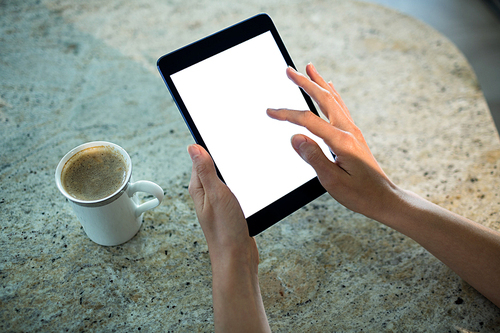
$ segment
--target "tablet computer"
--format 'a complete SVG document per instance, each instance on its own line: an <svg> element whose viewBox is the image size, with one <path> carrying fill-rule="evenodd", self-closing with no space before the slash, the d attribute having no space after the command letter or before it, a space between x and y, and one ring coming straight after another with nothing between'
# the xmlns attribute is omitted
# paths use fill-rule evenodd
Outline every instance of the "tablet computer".
<svg viewBox="0 0 500 333"><path fill-rule="evenodd" d="M218 174L238 199L248 224L250 236L256 235L324 193L325 189L321 186L314 170L294 150L290 142L291 137L298 133L306 134L320 144L326 155L331 157L328 147L318 138L302 127L286 122L282 122L269 118L266 113L267 108L285 108L317 112L309 96L286 77L286 68L294 65L269 15L260 14L163 56L157 62L158 69L196 142L204 147L213 158Z"/></svg>

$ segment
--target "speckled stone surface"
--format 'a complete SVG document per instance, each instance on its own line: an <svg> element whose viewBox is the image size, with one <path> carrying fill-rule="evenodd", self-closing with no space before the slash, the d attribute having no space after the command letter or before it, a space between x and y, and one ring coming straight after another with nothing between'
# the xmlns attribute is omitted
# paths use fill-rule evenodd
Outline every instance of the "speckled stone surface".
<svg viewBox="0 0 500 333"><path fill-rule="evenodd" d="M378 6L349 1L193 1L95 1L2 1L0 15L0 332L38 331L104 331L109 332L212 331L211 269L206 244L187 191L191 164L185 147L193 141L155 68L157 57L264 10L272 16L297 66L302 69L310 60L337 87L383 168L396 183L456 212L500 231L499 196L500 142L478 83L467 61L445 37L416 20ZM264 302L272 330L279 332L333 331L408 332L491 332L500 330L500 310L412 240L374 221L348 211L326 194L257 237L261 260L259 273ZM167 193L161 206L145 214L142 229L130 242L118 247L102 247L88 240L70 207L54 185L54 170L59 160L70 148L91 140L109 140L127 149L134 163L134 179L149 179L161 185Z"/></svg>

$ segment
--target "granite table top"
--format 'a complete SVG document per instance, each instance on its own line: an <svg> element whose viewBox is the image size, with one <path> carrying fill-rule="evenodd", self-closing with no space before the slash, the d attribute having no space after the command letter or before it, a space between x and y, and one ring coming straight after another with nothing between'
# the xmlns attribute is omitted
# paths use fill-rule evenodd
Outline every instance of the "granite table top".
<svg viewBox="0 0 500 333"><path fill-rule="evenodd" d="M293 0L205 1L107 1L34 0L1 3L0 13L0 332L38 331L213 331L211 272L207 247L187 190L191 165L186 148L193 140L155 67L159 56L262 11L271 14L299 70L310 61L336 85L382 167L397 184L449 209L500 231L500 142L478 82L466 59L445 37L419 21L379 6L351 1ZM331 331L376 331L491 332L500 329L500 310L414 241L372 220L345 209L326 194L256 237L261 259L259 272L263 299L272 330L279 332ZM72 210L55 186L53 173L60 158L73 147L93 139L115 142L130 152L134 165L134 178L156 181L167 193L160 207L146 213L140 232L130 242L114 247L97 246L87 238Z"/></svg>

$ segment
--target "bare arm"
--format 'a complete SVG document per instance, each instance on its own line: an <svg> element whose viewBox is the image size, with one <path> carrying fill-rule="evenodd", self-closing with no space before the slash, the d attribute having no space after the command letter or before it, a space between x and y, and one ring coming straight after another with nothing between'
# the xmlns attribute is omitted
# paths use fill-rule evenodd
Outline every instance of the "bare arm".
<svg viewBox="0 0 500 333"><path fill-rule="evenodd" d="M257 248L254 238L250 237L246 221L238 202L227 186L221 182L216 173L213 162L209 154L199 145L188 146L188 151L193 161L193 165L189 191L193 199L197 215L207 241L212 268L213 288L214 323L216 332L270 332L260 292L258 277L258 269L259 257Z"/></svg>
<svg viewBox="0 0 500 333"><path fill-rule="evenodd" d="M330 122L325 121L308 111L302 111L281 109L277 110L269 109L267 114L274 119L288 121L305 127L314 134L322 138L337 156L336 163L329 161L319 147L313 140L303 135L297 135L292 138L292 145L299 155L314 168L321 183L336 200L348 208L378 221L412 238L453 270L461 277L500 308L500 233L437 206L411 192L406 191L393 184L378 164L367 145L360 130L356 127L347 108L331 83L326 83L311 64L306 69L309 78L289 68L287 74L289 78L308 93L317 103Z"/></svg>
<svg viewBox="0 0 500 333"><path fill-rule="evenodd" d="M500 308L500 233L449 211L432 203L413 193L400 190L399 199L402 205L395 209L395 214L380 221L415 240L496 305Z"/></svg>

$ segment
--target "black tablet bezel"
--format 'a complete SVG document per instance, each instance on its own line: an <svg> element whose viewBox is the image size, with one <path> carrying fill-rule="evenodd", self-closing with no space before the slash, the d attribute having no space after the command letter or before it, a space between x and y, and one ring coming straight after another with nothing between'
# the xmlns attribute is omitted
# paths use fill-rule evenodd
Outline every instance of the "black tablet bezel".
<svg viewBox="0 0 500 333"><path fill-rule="evenodd" d="M172 80L171 75L199 62L226 50L261 34L270 31L288 66L295 67L275 26L268 14L259 14L170 53L163 56L157 61L157 67L171 95L196 142L202 146L210 153L210 149L205 144L201 136ZM315 199L326 192L320 183L317 176L283 197L247 218L247 222L250 235L254 236L258 234ZM298 88L304 97L308 106L313 113L318 114L311 99L302 89ZM225 181L217 166L217 161L214 161L220 180Z"/></svg>

